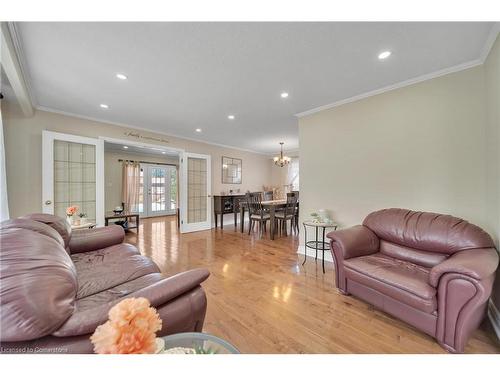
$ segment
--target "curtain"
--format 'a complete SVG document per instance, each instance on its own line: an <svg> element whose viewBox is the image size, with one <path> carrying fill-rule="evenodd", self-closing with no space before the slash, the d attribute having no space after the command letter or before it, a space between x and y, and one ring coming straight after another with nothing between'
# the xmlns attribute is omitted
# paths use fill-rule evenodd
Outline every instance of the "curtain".
<svg viewBox="0 0 500 375"><path fill-rule="evenodd" d="M138 208L139 200L140 178L140 167L139 163L123 161L122 168L122 201L125 206L125 210L132 212L137 212Z"/></svg>
<svg viewBox="0 0 500 375"><path fill-rule="evenodd" d="M290 163L288 165L286 181L286 184L287 192L295 191L299 190L299 159L297 158L292 158Z"/></svg>
<svg viewBox="0 0 500 375"><path fill-rule="evenodd" d="M0 109L0 221L3 221L9 219L9 212L7 194L6 169L5 162L5 154L4 145L3 128L2 117L1 106Z"/></svg>

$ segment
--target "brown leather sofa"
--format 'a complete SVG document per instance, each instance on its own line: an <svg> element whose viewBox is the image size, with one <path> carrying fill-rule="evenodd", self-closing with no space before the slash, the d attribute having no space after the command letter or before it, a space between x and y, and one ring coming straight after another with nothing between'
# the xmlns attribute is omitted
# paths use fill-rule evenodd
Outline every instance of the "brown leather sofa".
<svg viewBox="0 0 500 375"><path fill-rule="evenodd" d="M335 262L337 288L343 293L356 296L433 336L443 348L454 353L462 353L469 337L482 321L491 292L499 257L490 236L480 228L461 219L446 215L392 208L374 212L368 215L361 225L329 233L332 254Z"/></svg>
<svg viewBox="0 0 500 375"><path fill-rule="evenodd" d="M72 232L66 220L52 215L34 214L26 217L2 222L0 226L0 345L1 353L91 353L93 349L89 339L97 326L105 322L110 308L125 297L146 297L157 310L163 322L159 336L188 331L202 331L207 302L205 294L200 285L210 274L206 269L194 269L165 279L155 263L141 254L133 245L123 243L124 231L118 226L76 231Z"/></svg>

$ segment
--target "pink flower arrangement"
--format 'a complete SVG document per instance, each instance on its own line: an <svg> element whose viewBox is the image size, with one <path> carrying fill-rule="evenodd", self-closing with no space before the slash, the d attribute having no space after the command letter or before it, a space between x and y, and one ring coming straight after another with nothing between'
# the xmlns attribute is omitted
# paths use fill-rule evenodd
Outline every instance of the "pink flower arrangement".
<svg viewBox="0 0 500 375"><path fill-rule="evenodd" d="M66 215L68 216L72 216L78 211L79 207L80 206L71 206L66 209Z"/></svg>
<svg viewBox="0 0 500 375"><path fill-rule="evenodd" d="M156 350L156 332L160 330L162 326L162 322L158 314L146 298L126 298L112 308L111 308L108 314L109 320L105 323L97 327L90 339L94 346L94 352L101 354L137 354L154 353Z"/></svg>

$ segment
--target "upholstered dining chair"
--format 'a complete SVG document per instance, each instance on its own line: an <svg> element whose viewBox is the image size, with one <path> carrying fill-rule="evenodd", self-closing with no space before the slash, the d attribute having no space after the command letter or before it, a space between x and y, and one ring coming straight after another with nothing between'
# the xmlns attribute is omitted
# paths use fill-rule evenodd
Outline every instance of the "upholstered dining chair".
<svg viewBox="0 0 500 375"><path fill-rule="evenodd" d="M262 195L259 191L254 193L247 193L246 198L249 215L250 222L249 223L249 230L248 232L249 236L254 227L255 223L258 222L259 224L259 235L262 236L262 233L266 231L266 225L268 220L270 220L270 216L268 212L263 209L262 202Z"/></svg>
<svg viewBox="0 0 500 375"><path fill-rule="evenodd" d="M279 223L279 227L282 232L284 231L285 237L287 234L287 221L290 221L290 234L294 228L295 217L296 213L297 199L296 193L292 192L287 194L287 202L285 207L283 210L276 212L275 217L277 221L274 222Z"/></svg>

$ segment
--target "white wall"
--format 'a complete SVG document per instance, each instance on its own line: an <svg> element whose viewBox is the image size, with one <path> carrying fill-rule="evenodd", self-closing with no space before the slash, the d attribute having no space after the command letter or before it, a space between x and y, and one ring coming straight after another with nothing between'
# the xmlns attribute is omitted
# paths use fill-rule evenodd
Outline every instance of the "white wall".
<svg viewBox="0 0 500 375"><path fill-rule="evenodd" d="M271 180L271 170L272 164L269 156L230 148L221 147L200 142L192 141L134 129L53 113L38 110L33 117L27 118L12 103L6 103L2 107L4 126L7 178L9 194L9 205L11 217L15 217L33 212L40 212L42 203L41 193L42 179L41 169L42 141L42 130L48 130L90 137L102 136L112 138L138 140L125 135L129 132L139 133L146 137L161 138L167 139L168 143L147 140L139 140L142 142L153 143L169 147L183 149L190 152L211 155L212 165L212 193L216 194L231 189L239 189L243 192L249 191L261 191L263 185L269 185ZM242 184L234 185L221 184L221 160L222 156L241 158L243 162L243 171Z"/></svg>
<svg viewBox="0 0 500 375"><path fill-rule="evenodd" d="M488 220L487 211L489 202L485 199L486 183L486 95L483 65L441 77L320 112L300 119L299 124L301 168L301 210L302 220L313 211L322 208L330 210L334 219L344 227L361 223L365 216L372 211L390 207L398 207L451 214L464 218L482 227L493 235L497 232L494 223Z"/></svg>

